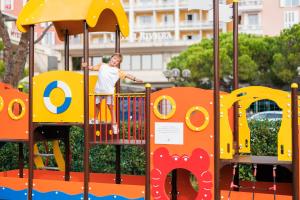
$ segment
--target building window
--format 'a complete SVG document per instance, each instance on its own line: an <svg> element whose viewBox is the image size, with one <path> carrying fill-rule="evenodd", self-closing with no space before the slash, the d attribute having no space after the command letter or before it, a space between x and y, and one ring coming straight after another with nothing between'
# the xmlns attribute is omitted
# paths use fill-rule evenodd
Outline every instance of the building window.
<svg viewBox="0 0 300 200"><path fill-rule="evenodd" d="M58 60L56 56L48 56L48 71L57 70L58 68Z"/></svg>
<svg viewBox="0 0 300 200"><path fill-rule="evenodd" d="M90 63L93 65L96 65L102 62L102 57L92 57L92 59Z"/></svg>
<svg viewBox="0 0 300 200"><path fill-rule="evenodd" d="M167 15L163 15L163 23L166 25L172 25L174 22L174 16L171 14L165 14Z"/></svg>
<svg viewBox="0 0 300 200"><path fill-rule="evenodd" d="M139 55L134 55L130 58L132 59L131 62L132 64L131 69L134 70L140 70L141 68L141 56Z"/></svg>
<svg viewBox="0 0 300 200"><path fill-rule="evenodd" d="M259 22L258 18L258 14L248 14L248 25L253 26L258 26Z"/></svg>
<svg viewBox="0 0 300 200"><path fill-rule="evenodd" d="M44 36L42 40L42 44L45 45L54 45L55 43L55 33L53 32L47 32Z"/></svg>
<svg viewBox="0 0 300 200"><path fill-rule="evenodd" d="M145 70L150 70L151 68L152 63L151 62L151 55L143 55L142 58L142 69Z"/></svg>
<svg viewBox="0 0 300 200"><path fill-rule="evenodd" d="M82 57L72 57L72 63L73 71L80 70L81 70Z"/></svg>
<svg viewBox="0 0 300 200"><path fill-rule="evenodd" d="M186 22L189 23L195 22L197 19L198 21L198 17L197 13L192 13L194 14L186 14Z"/></svg>
<svg viewBox="0 0 300 200"><path fill-rule="evenodd" d="M188 40L193 40L193 36L191 35L187 35L186 38Z"/></svg>
<svg viewBox="0 0 300 200"><path fill-rule="evenodd" d="M71 36L71 43L76 44L82 43L81 42L81 40L80 35L73 35L75 36Z"/></svg>
<svg viewBox="0 0 300 200"><path fill-rule="evenodd" d="M152 57L152 69L161 70L163 69L163 59L162 54L153 54Z"/></svg>
<svg viewBox="0 0 300 200"><path fill-rule="evenodd" d="M131 64L131 60L130 55L123 55L123 60L121 64L121 69L124 70L130 70Z"/></svg>
<svg viewBox="0 0 300 200"><path fill-rule="evenodd" d="M280 6L283 7L287 7L298 6L300 2L300 0L280 0Z"/></svg>
<svg viewBox="0 0 300 200"><path fill-rule="evenodd" d="M299 23L299 16L298 11L287 11L285 12L284 13L284 28L289 28L293 26L294 24Z"/></svg>
<svg viewBox="0 0 300 200"><path fill-rule="evenodd" d="M193 21L193 14L187 14L186 18L188 22L189 21Z"/></svg>
<svg viewBox="0 0 300 200"><path fill-rule="evenodd" d="M14 0L2 0L1 2L2 6L1 4L2 7L2 10L13 10L14 8Z"/></svg>
<svg viewBox="0 0 300 200"><path fill-rule="evenodd" d="M152 24L152 16L144 15L146 16L139 16L138 19L138 24L141 25L147 25Z"/></svg>

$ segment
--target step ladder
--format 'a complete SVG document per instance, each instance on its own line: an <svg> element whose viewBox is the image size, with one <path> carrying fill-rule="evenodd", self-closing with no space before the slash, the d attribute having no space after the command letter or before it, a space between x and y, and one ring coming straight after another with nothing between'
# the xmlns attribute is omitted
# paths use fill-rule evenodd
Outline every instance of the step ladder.
<svg viewBox="0 0 300 200"><path fill-rule="evenodd" d="M39 150L38 146L36 143L34 146L34 162L36 166L37 169L56 170L61 171L65 171L65 163L64 158L62 154L59 146L59 142L58 140L54 140L53 142L52 140L53 152L54 153L47 153L49 152L44 153L40 153ZM54 157L55 160L57 164L57 167L52 167L45 165L44 160L43 162L43 157L49 158L50 157Z"/></svg>

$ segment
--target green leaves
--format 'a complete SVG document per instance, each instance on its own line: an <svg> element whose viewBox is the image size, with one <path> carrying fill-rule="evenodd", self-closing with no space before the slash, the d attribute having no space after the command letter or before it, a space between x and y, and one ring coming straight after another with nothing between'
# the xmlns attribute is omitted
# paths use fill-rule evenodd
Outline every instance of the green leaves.
<svg viewBox="0 0 300 200"><path fill-rule="evenodd" d="M278 133L281 123L281 121L269 121L267 120L263 121L257 120L259 121L250 121L248 124L250 129L251 135L251 155L264 156L277 156L277 139ZM253 170L251 165L240 165L239 171L240 179L243 180L248 180L250 181L254 179L253 174Z"/></svg>
<svg viewBox="0 0 300 200"><path fill-rule="evenodd" d="M115 173L115 145L95 145L91 146L90 153L90 166L91 172L106 173ZM145 161L146 157L145 152L141 147L130 145L122 146L121 151L121 173L126 174L140 175L145 174ZM79 172L83 172L83 161L84 135L82 129L74 126L70 131L71 157L72 155L71 167L71 171ZM7 143L0 148L0 171L5 171L18 168L18 143ZM25 168L28 168L28 147L24 145L25 147L24 151L25 159ZM48 161L48 166L56 167L55 159L51 156ZM38 142L40 153L46 153L44 147L43 142ZM60 142L61 150L64 156L65 148L64 143ZM52 152L51 142L48 143L49 152ZM44 163L46 160L44 158Z"/></svg>
<svg viewBox="0 0 300 200"><path fill-rule="evenodd" d="M287 29L282 32L280 36L271 37L267 36L258 36L246 34L239 34L239 45L238 49L239 53L239 81L242 83L248 83L251 85L273 85L277 87L282 87L285 85L289 85L297 75L297 67L300 66L300 25L294 25L291 29ZM211 83L213 79L213 39L203 39L200 43L192 45L176 57L172 58L170 63L168 64L168 68L190 69L192 73L192 77L190 81L199 87L205 87L201 80L206 79ZM232 33L220 34L220 78L225 82L232 79L233 47ZM213 84L207 84L211 86Z"/></svg>

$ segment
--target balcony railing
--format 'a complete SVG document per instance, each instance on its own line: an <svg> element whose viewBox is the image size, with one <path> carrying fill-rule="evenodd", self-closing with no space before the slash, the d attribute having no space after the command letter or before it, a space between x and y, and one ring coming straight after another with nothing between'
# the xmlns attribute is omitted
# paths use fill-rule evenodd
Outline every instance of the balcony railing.
<svg viewBox="0 0 300 200"><path fill-rule="evenodd" d="M188 0L180 0L179 2L179 6L184 7L188 5ZM226 0L219 0L219 4L226 4Z"/></svg>
<svg viewBox="0 0 300 200"><path fill-rule="evenodd" d="M187 21L180 22L180 27L183 28L212 28L213 24L212 22L205 21L205 22L196 20L192 21L186 20Z"/></svg>
<svg viewBox="0 0 300 200"><path fill-rule="evenodd" d="M239 2L239 6L261 6L262 4L262 0L242 0Z"/></svg>
<svg viewBox="0 0 300 200"><path fill-rule="evenodd" d="M240 25L239 28L241 30L262 30L262 26L258 25Z"/></svg>
<svg viewBox="0 0 300 200"><path fill-rule="evenodd" d="M261 35L263 33L262 26L258 25L239 25L239 32L244 33L250 34L254 34Z"/></svg>

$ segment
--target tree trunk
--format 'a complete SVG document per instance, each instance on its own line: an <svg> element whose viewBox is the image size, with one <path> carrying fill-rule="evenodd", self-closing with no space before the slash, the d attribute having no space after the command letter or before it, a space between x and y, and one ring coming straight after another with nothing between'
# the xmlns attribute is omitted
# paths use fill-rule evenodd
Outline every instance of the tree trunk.
<svg viewBox="0 0 300 200"><path fill-rule="evenodd" d="M3 82L13 85L15 87L17 86L19 81L22 77L24 72L24 67L26 62L28 50L28 42L29 40L28 33L22 33L21 38L19 44L14 46L11 41L9 35L7 28L4 22L4 18L1 11L0 12L0 35L2 39L4 47L3 54L5 67L5 71L3 79Z"/></svg>
<svg viewBox="0 0 300 200"><path fill-rule="evenodd" d="M15 87L17 87L19 80L23 78L25 65L27 60L28 50L29 37L29 33L22 33L21 36L20 40L18 45L15 45L11 42L7 28L4 22L4 18L1 11L0 12L0 36L2 39L4 47L3 54L4 59L3 57L5 67L5 71L3 79L3 82L6 83L13 85ZM45 29L41 35L35 42L36 43L37 43L42 40L46 33L52 26L52 24L49 24Z"/></svg>

